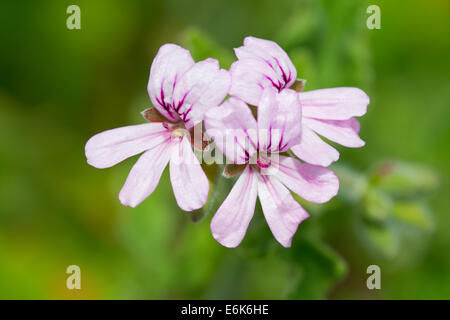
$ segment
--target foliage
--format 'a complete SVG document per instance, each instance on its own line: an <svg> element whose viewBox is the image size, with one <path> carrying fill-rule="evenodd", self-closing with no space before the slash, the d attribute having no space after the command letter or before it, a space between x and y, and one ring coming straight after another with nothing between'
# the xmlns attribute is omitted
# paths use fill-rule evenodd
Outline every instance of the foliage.
<svg viewBox="0 0 450 320"><path fill-rule="evenodd" d="M413 0L406 9L401 2L379 1L382 15L382 30L366 30L366 1L211 1L78 1L82 11L82 30L70 31L65 28L65 8L73 2L48 0L24 5L19 2L4 2L0 5L1 49L0 55L0 212L0 298L254 298L279 299L370 298L450 298L450 257L448 251L450 222L448 202L450 149L448 71L449 67L448 6L444 1L428 3ZM205 168L214 187L204 210L189 214L177 208L166 171L154 194L135 209L122 207L116 197L135 159L130 159L111 169L99 170L86 165L83 149L88 138L99 131L142 122L139 112L150 106L145 88L151 61L160 45L167 42L176 42L190 49L196 61L211 56L219 59L225 68L234 61L233 47L239 46L246 35L274 39L285 48L299 71L299 76L307 81L305 90L338 86L359 86L372 97L368 112L361 120L361 136L367 143L364 148L355 150L339 147L340 161L332 167L340 178L341 188L338 197L323 205L315 205L298 199L312 217L301 224L290 249L284 249L273 239L258 205L247 235L241 246L235 249L224 248L214 241L209 230L210 219L235 181L221 177L222 168L211 166ZM82 271L82 291L70 291L65 288L66 266L78 264ZM382 291L369 291L365 285L366 269L370 264L380 265L382 272Z"/></svg>

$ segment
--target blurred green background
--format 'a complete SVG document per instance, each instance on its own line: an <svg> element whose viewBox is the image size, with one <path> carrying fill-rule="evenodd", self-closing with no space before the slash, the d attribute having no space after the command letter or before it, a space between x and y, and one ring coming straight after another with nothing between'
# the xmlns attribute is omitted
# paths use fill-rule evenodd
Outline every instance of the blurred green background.
<svg viewBox="0 0 450 320"><path fill-rule="evenodd" d="M447 0L423 1L364 1L226 0L109 1L103 0L65 1L1 1L0 10L0 298L55 299L163 299L167 298L334 299L432 299L450 299L450 216L449 212L450 152L450 79L450 4ZM342 158L334 167L342 186L338 197L323 206L302 202L312 216L299 227L291 249L283 249L272 236L259 210L241 246L236 249L225 249L213 239L209 230L209 222L217 202L208 204L205 217L201 221L177 208L166 170L156 191L136 209L122 207L117 196L137 156L109 169L99 170L87 165L83 146L91 136L104 130L143 122L139 112L150 105L146 90L150 65L160 45L171 42L186 46L197 60L211 56L219 59L226 69L234 59L232 48L239 46L247 35L275 40L289 53L301 77L308 80L305 90L339 86L361 87L371 98L368 112L361 120L361 136L367 143L363 149L348 149L338 146ZM65 269L72 264L81 266L82 290L67 290ZM368 4L378 4L381 9L381 30L369 30L366 26ZM381 267L381 290L368 290L366 268L373 263ZM72 3L81 7L81 30L68 30L66 9ZM220 180L212 195L219 200L232 182Z"/></svg>

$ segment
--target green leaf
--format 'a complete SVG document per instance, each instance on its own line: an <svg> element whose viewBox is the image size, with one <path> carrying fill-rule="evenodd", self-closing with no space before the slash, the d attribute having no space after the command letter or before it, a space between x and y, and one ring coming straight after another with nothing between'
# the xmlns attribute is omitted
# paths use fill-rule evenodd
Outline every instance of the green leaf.
<svg viewBox="0 0 450 320"><path fill-rule="evenodd" d="M413 164L397 161L385 161L376 167L372 175L372 182L381 190L383 190L391 194L396 197L411 197L429 192L433 190L437 186L438 180L437 176L433 170L423 165Z"/></svg>
<svg viewBox="0 0 450 320"><path fill-rule="evenodd" d="M366 235L370 245L378 252L382 254L387 258L392 258L396 256L399 252L400 246L400 240L398 236L392 228L387 224L366 224Z"/></svg>
<svg viewBox="0 0 450 320"><path fill-rule="evenodd" d="M394 217L399 220L408 224L424 230L426 231L430 231L434 230L434 222L431 214L428 207L422 203L406 202L399 202L394 205L393 212Z"/></svg>
<svg viewBox="0 0 450 320"><path fill-rule="evenodd" d="M320 21L317 7L313 6L307 8L303 5L302 7L294 11L284 22L281 26L277 34L277 38L279 43L284 47L294 47L305 42L312 37Z"/></svg>
<svg viewBox="0 0 450 320"><path fill-rule="evenodd" d="M334 165L332 169L338 177L340 184L339 197L345 201L352 203L352 204L360 201L367 189L369 184L367 179L364 175L353 169L347 166L343 165Z"/></svg>
<svg viewBox="0 0 450 320"><path fill-rule="evenodd" d="M305 87L303 91L311 90L316 88L317 84L316 74L317 74L315 61L314 60L314 56L312 52L308 49L302 48L296 48L289 51L289 55L293 63L296 68L298 73L296 78L304 78L307 82Z"/></svg>
<svg viewBox="0 0 450 320"><path fill-rule="evenodd" d="M214 58L218 60L222 68L229 69L232 63L235 59L231 49L229 50L224 49L207 35L199 30L195 28L189 28L185 33L185 41L187 49L189 49L195 61L203 60L209 58Z"/></svg>
<svg viewBox="0 0 450 320"><path fill-rule="evenodd" d="M287 287L287 296L291 299L323 299L332 287L347 274L348 270L347 264L343 258L335 251L325 243L318 239L314 239L300 238L290 250L290 258L299 269L298 275L295 279L297 284L290 283Z"/></svg>
<svg viewBox="0 0 450 320"><path fill-rule="evenodd" d="M384 193L374 188L370 188L366 193L363 200L364 206L364 212L366 217L370 219L378 221L382 221L386 219L391 213L393 204L391 198Z"/></svg>

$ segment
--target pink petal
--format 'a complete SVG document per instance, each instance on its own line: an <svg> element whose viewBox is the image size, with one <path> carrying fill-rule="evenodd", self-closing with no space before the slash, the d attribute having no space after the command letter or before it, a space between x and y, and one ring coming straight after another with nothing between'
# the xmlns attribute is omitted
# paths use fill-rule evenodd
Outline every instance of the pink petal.
<svg viewBox="0 0 450 320"><path fill-rule="evenodd" d="M85 153L89 164L97 168L105 168L110 167L132 156L153 148L164 141L167 137L169 133L160 123L149 123L145 124L123 127L102 132L90 138L85 147Z"/></svg>
<svg viewBox="0 0 450 320"><path fill-rule="evenodd" d="M287 74L291 71L291 78L292 84L295 82L297 75L295 67L287 54L276 42L272 41L249 36L244 39L244 46L234 49L238 59L250 58L253 57L257 57L269 62L276 62L271 64L275 67L279 67L279 69L275 68L276 71L280 74L282 74L280 67Z"/></svg>
<svg viewBox="0 0 450 320"><path fill-rule="evenodd" d="M264 215L269 227L277 241L285 247L290 247L292 239L300 223L310 216L294 199L287 188L273 176L261 175L258 181L258 195L260 200Z"/></svg>
<svg viewBox="0 0 450 320"><path fill-rule="evenodd" d="M335 88L316 90L299 93L303 109L303 114L305 117L334 120L346 120L352 117L365 115L369 102L369 98L365 92L357 88L345 87L340 88Z"/></svg>
<svg viewBox="0 0 450 320"><path fill-rule="evenodd" d="M288 88L295 82L297 76L297 72L295 67L286 53L278 44L272 41L253 37L246 37L244 40L244 46L235 49L235 52L238 59L257 58L263 61L278 75L278 79Z"/></svg>
<svg viewBox="0 0 450 320"><path fill-rule="evenodd" d="M264 91L259 104L258 111L258 129L259 145L261 150L276 152L282 152L299 143L301 138L302 121L301 108L297 92L287 88L279 93L274 88L267 88Z"/></svg>
<svg viewBox="0 0 450 320"><path fill-rule="evenodd" d="M257 181L256 172L248 165L232 189L230 193L217 212L214 216L211 222L211 231L214 238L224 246L232 248L240 244L244 237L250 221L253 217L257 194Z"/></svg>
<svg viewBox="0 0 450 320"><path fill-rule="evenodd" d="M198 160L191 149L191 145L186 136L184 136L182 140L172 148L172 156L170 162L170 178L175 196L177 202L180 208L186 211L191 211L201 208L205 203L208 197L209 185L208 179L202 169Z"/></svg>
<svg viewBox="0 0 450 320"><path fill-rule="evenodd" d="M339 152L334 148L325 142L310 129L306 126L302 126L302 138L299 144L291 148L295 155L304 161L314 165L327 166L333 162L339 160Z"/></svg>
<svg viewBox="0 0 450 320"><path fill-rule="evenodd" d="M266 87L275 87L280 91L291 86L296 80L297 73L295 68L288 56L275 42L248 36L244 41L244 46L234 49L239 61L234 63L230 71L232 75L232 87L229 94L239 97L248 103L253 105L257 105L263 89Z"/></svg>
<svg viewBox="0 0 450 320"><path fill-rule="evenodd" d="M333 141L347 147L357 148L365 145L365 142L358 137L360 127L358 122L355 118L351 118L347 120L322 120L307 118L303 118L303 125L308 127L317 133L332 141Z"/></svg>
<svg viewBox="0 0 450 320"><path fill-rule="evenodd" d="M153 149L145 152L138 160L131 170L124 185L119 194L119 198L123 205L135 207L147 198L155 189L160 179L161 175L169 160L171 155L171 151L172 143L169 137L166 141L153 148Z"/></svg>
<svg viewBox="0 0 450 320"><path fill-rule="evenodd" d="M241 100L237 98L231 97L224 102L220 107L211 108L205 115L205 126L207 135L214 140L216 146L232 163L242 164L247 162L249 157L256 152L256 143L257 139L256 134L257 125L249 107Z"/></svg>
<svg viewBox="0 0 450 320"><path fill-rule="evenodd" d="M172 121L177 121L179 117L169 106L171 106L173 102L173 93L176 83L187 70L194 65L194 61L189 51L174 44L164 44L159 50L152 64L148 86L148 92L154 106L168 119Z"/></svg>
<svg viewBox="0 0 450 320"><path fill-rule="evenodd" d="M231 79L227 70L220 69L218 61L214 59L207 59L197 63L185 73L183 75L176 84L173 97L174 105L181 119L185 121L187 129L191 128L195 125L203 120L204 114L208 108L214 107L219 105L228 93L231 83Z"/></svg>
<svg viewBox="0 0 450 320"><path fill-rule="evenodd" d="M277 78L276 74L267 63L259 59L250 58L246 59L241 59L233 63L230 69L231 79L231 84L230 95L238 97L251 105L258 105L262 92L264 88L273 87L272 80Z"/></svg>
<svg viewBox="0 0 450 320"><path fill-rule="evenodd" d="M317 203L323 203L328 201L337 194L339 187L339 181L335 174L329 169L323 167L307 164L303 164L295 158L281 156L276 177L287 187L306 200Z"/></svg>

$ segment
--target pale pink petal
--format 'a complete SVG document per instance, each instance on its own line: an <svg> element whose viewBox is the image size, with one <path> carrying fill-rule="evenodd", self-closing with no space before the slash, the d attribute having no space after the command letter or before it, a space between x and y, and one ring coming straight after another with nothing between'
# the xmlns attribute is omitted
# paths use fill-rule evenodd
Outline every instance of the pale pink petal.
<svg viewBox="0 0 450 320"><path fill-rule="evenodd" d="M263 89L269 87L274 87L272 81L277 78L276 74L267 63L260 59L247 58L249 59L241 59L233 63L230 69L231 79L231 84L230 95L238 97L251 105L258 105Z"/></svg>
<svg viewBox="0 0 450 320"><path fill-rule="evenodd" d="M310 129L306 126L302 126L302 136L300 144L292 147L291 149L297 157L308 163L323 166L328 166L339 159L339 152L334 148L325 142Z"/></svg>
<svg viewBox="0 0 450 320"><path fill-rule="evenodd" d="M277 74L277 78L284 86L280 89L289 88L295 81L297 76L297 72L295 67L286 53L278 44L272 41L253 37L246 37L244 40L244 46L235 49L235 53L239 60L251 58L257 58L263 61Z"/></svg>
<svg viewBox="0 0 450 320"><path fill-rule="evenodd" d="M235 49L235 53L239 60L233 64L230 70L232 78L232 86L230 90L230 94L236 96L253 105L258 105L263 89L267 87L271 87L275 88L279 91L290 87L296 81L297 71L286 53L275 42L248 36L244 41L244 46Z"/></svg>
<svg viewBox="0 0 450 320"><path fill-rule="evenodd" d="M276 177L265 175L260 175L258 181L258 195L260 200L264 215L269 227L277 241L285 247L290 247L294 235L297 230L299 224L304 220L310 216L294 199L290 193Z"/></svg>
<svg viewBox="0 0 450 320"><path fill-rule="evenodd" d="M207 135L214 140L216 147L230 160L234 163L242 164L248 162L249 158L256 152L256 143L257 139L256 134L257 125L249 107L241 100L237 98L231 97L224 102L220 107L211 108L205 115L205 126Z"/></svg>
<svg viewBox="0 0 450 320"><path fill-rule="evenodd" d="M246 231L254 213L257 194L257 173L248 165L233 187L230 193L217 212L214 216L211 222L211 231L214 238L224 246L232 248L240 244L245 235Z"/></svg>
<svg viewBox="0 0 450 320"><path fill-rule="evenodd" d="M302 121L301 108L297 92L290 89L283 90L279 94L274 88L268 88L264 90L258 108L258 133L260 150L275 152L282 152L299 143L301 138Z"/></svg>
<svg viewBox="0 0 450 320"><path fill-rule="evenodd" d="M208 197L209 185L208 180L192 150L191 145L186 136L184 136L180 142L172 148L172 156L170 162L170 179L176 200L180 208L186 211L191 211L201 208L205 203Z"/></svg>
<svg viewBox="0 0 450 320"><path fill-rule="evenodd" d="M85 147L85 153L89 164L97 168L105 168L110 167L124 160L129 157L150 149L160 144L166 139L169 134L167 130L163 127L161 123L148 123L145 124L123 127L102 132L90 138Z"/></svg>
<svg viewBox="0 0 450 320"><path fill-rule="evenodd" d="M231 81L228 71L220 69L218 61L214 59L207 59L197 63L182 75L176 85L173 95L173 106L180 117L185 123L188 130L203 120L204 114L208 108L214 107L219 105L228 93L230 87Z"/></svg>
<svg viewBox="0 0 450 320"><path fill-rule="evenodd" d="M332 141L333 141L347 147L357 148L365 145L364 141L360 139L359 135L359 122L355 118L351 118L347 120L323 120L308 118L303 118L303 125L308 127L317 133Z"/></svg>
<svg viewBox="0 0 450 320"><path fill-rule="evenodd" d="M278 165L278 170L275 175L284 185L306 200L317 203L323 203L328 201L338 193L339 187L339 182L337 176L330 170L324 167L302 163L298 160L292 157L287 157L281 156Z"/></svg>
<svg viewBox="0 0 450 320"><path fill-rule="evenodd" d="M135 207L147 198L155 189L160 179L161 175L169 160L171 155L171 151L172 143L169 137L167 140L150 150L145 152L138 160L131 170L124 185L119 194L119 198L123 205Z"/></svg>
<svg viewBox="0 0 450 320"><path fill-rule="evenodd" d="M194 65L194 61L189 51L174 44L164 44L159 50L152 64L150 72L150 76L148 84L148 92L153 104L158 110L162 114L171 121L176 121L180 118L178 116L171 107L173 103L173 92L177 82L182 75L190 68Z"/></svg>
<svg viewBox="0 0 450 320"><path fill-rule="evenodd" d="M358 88L346 87L341 87L339 88L333 88L316 90L299 93L300 99L303 109L303 115L306 117L321 119L338 120L346 120L352 117L365 115L369 102L369 98L365 92Z"/></svg>

